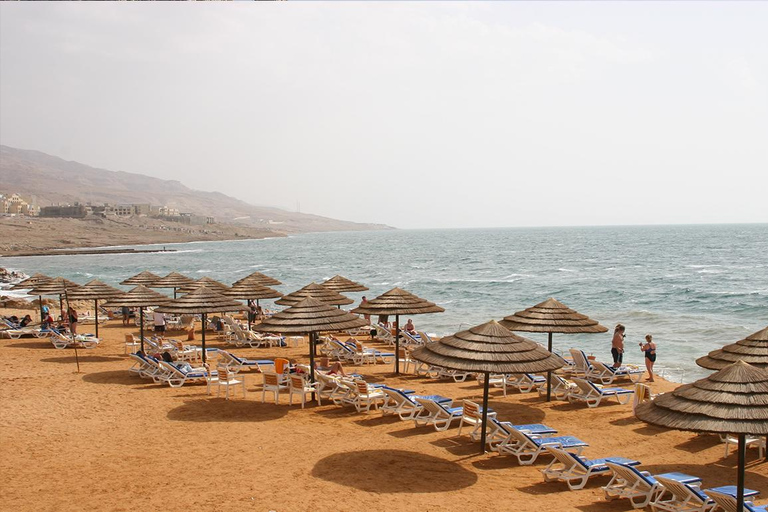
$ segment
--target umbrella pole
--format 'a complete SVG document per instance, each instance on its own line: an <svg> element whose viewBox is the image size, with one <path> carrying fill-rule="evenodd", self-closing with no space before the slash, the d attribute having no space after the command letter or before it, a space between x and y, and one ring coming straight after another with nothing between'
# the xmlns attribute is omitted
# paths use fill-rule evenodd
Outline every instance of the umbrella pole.
<svg viewBox="0 0 768 512"><path fill-rule="evenodd" d="M311 380L310 384L314 384L315 380L315 362L314 358L315 348L315 340L316 332L309 332L308 335L309 340L310 358L310 376ZM316 399L314 391L312 394L312 400L314 401Z"/></svg>
<svg viewBox="0 0 768 512"><path fill-rule="evenodd" d="M547 372L547 386L546 401L549 402L551 401L551 370ZM548 350L551 354L552 350L553 340L552 338L554 333L550 332L548 334Z"/></svg>
<svg viewBox="0 0 768 512"><path fill-rule="evenodd" d="M70 332L72 339L73 346L75 354L76 363L77 369L77 373L80 373L79 356L77 349L76 342L76 336L72 328L72 326L70 323ZM66 287L65 289L65 293L68 309L70 306L69 299L66 295ZM60 294L60 301L62 296Z"/></svg>
<svg viewBox="0 0 768 512"><path fill-rule="evenodd" d="M139 306L140 320L140 332L141 350L143 354L144 352L144 325L143 306Z"/></svg>
<svg viewBox="0 0 768 512"><path fill-rule="evenodd" d="M399 374L399 319L399 315L395 314L395 328L396 332L395 336L396 340L395 361L395 372L398 376Z"/></svg>
<svg viewBox="0 0 768 512"><path fill-rule="evenodd" d="M744 490L746 447L746 434L738 434L738 469L737 492L737 501L736 512L743 512L744 508Z"/></svg>
<svg viewBox="0 0 768 512"><path fill-rule="evenodd" d="M99 327L98 318L98 299L94 299L95 320L95 335L97 339L99 335L98 329Z"/></svg>
<svg viewBox="0 0 768 512"><path fill-rule="evenodd" d="M483 390L483 399L482 422L481 442L481 446L480 453L483 454L485 453L487 426L488 401L489 393L489 387L490 373L485 371L484 377L485 375Z"/></svg>
<svg viewBox="0 0 768 512"><path fill-rule="evenodd" d="M43 314L43 310L42 295L40 295L39 298L40 316L41 320L41 324L43 323L44 319Z"/></svg>
<svg viewBox="0 0 768 512"><path fill-rule="evenodd" d="M202 336L201 334L202 342L202 359L204 366L207 361L206 352L205 333L206 329L207 317L207 313L202 313Z"/></svg>
<svg viewBox="0 0 768 512"><path fill-rule="evenodd" d="M250 304L246 315L247 317L248 330L250 331L251 329L251 316L252 314L250 308ZM251 301L247 300L247 304Z"/></svg>

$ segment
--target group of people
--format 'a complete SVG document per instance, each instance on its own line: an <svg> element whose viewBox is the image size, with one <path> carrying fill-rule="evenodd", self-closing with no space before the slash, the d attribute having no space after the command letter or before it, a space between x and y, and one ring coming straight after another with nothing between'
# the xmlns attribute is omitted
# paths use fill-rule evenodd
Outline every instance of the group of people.
<svg viewBox="0 0 768 512"><path fill-rule="evenodd" d="M620 323L615 326L612 342L611 352L613 359L613 367L617 368L621 366L623 362L624 346L624 340L626 336L626 329L624 325ZM639 341L639 346L644 355L645 363L649 376L647 380L654 383L653 367L656 360L656 345L651 334L645 335L645 343Z"/></svg>

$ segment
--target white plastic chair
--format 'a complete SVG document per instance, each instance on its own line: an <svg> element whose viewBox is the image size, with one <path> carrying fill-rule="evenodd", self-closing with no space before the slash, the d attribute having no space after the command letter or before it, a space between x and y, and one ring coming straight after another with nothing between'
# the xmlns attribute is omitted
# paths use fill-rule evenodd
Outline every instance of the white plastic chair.
<svg viewBox="0 0 768 512"><path fill-rule="evenodd" d="M267 392L273 393L276 406L279 402L279 394L281 390L285 390L288 386L281 383L280 376L276 373L266 372L262 374L264 377L262 389L262 403L265 403L265 396Z"/></svg>
<svg viewBox="0 0 768 512"><path fill-rule="evenodd" d="M300 396L302 410L305 406L307 395L311 395L317 391L317 383L310 383L301 375L293 374L290 376L289 399L289 405L292 405L292 399L295 394Z"/></svg>
<svg viewBox="0 0 768 512"><path fill-rule="evenodd" d="M225 386L225 399L229 401L229 391L231 387L241 386L244 400L246 396L246 391L245 376L239 376L222 364L217 367L217 376L216 380L217 386L217 396L220 396L221 388Z"/></svg>

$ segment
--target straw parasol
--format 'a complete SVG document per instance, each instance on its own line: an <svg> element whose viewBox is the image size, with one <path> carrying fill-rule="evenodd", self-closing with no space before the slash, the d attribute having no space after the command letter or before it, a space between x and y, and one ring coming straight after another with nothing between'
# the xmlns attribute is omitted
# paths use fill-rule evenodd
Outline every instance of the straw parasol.
<svg viewBox="0 0 768 512"><path fill-rule="evenodd" d="M352 313L372 315L384 315L395 314L395 344L397 357L395 357L395 373L399 375L399 315L411 315L444 312L444 308L399 288L394 288L381 295L363 304L352 310Z"/></svg>
<svg viewBox="0 0 768 512"><path fill-rule="evenodd" d="M370 290L366 286L350 280L340 275L336 275L320 284L325 288L339 292L360 292Z"/></svg>
<svg viewBox="0 0 768 512"><path fill-rule="evenodd" d="M260 272L253 272L253 273L233 283L233 285L239 284L245 282L254 282L261 285L266 286L277 286L282 284L281 282Z"/></svg>
<svg viewBox="0 0 768 512"><path fill-rule="evenodd" d="M697 365L707 369L716 370L721 369L728 365L740 360L762 369L768 370L768 327L763 329L750 335L743 339L732 344L727 345L720 349L709 352L709 354L696 360Z"/></svg>
<svg viewBox="0 0 768 512"><path fill-rule="evenodd" d="M63 301L69 291L71 291L79 287L80 285L72 281L57 276L46 281L44 280L38 281L38 284L28 292L31 295L37 295L41 297L45 295L58 295L59 299L61 314L63 320L65 314L64 310Z"/></svg>
<svg viewBox="0 0 768 512"><path fill-rule="evenodd" d="M149 284L148 287L155 288L173 288L174 292L174 300L176 297L177 289L191 284L195 282L195 280L177 272L172 272L167 275Z"/></svg>
<svg viewBox="0 0 768 512"><path fill-rule="evenodd" d="M296 291L284 296L274 303L281 305L293 306L297 304L308 297L312 297L326 304L341 306L351 304L355 301L344 296L333 290L324 287L314 282Z"/></svg>
<svg viewBox="0 0 768 512"><path fill-rule="evenodd" d="M39 273L35 273L35 274L26 279L23 280L10 287L10 289L30 289L46 281L51 281L52 277ZM41 324L43 320L43 312L42 295L38 295L39 301Z"/></svg>
<svg viewBox="0 0 768 512"><path fill-rule="evenodd" d="M317 333L322 332L329 332L345 330L361 327L367 323L362 318L339 309L310 296L290 307L266 319L260 324L255 326L254 330L262 332L297 333L307 333L309 337L310 370L312 383L314 381L314 349Z"/></svg>
<svg viewBox="0 0 768 512"><path fill-rule="evenodd" d="M181 287L180 291L184 293L188 293L196 290L203 287L222 293L230 288L223 283L220 282L209 277L203 277L199 279Z"/></svg>
<svg viewBox="0 0 768 512"><path fill-rule="evenodd" d="M110 307L138 307L140 318L140 332L141 350L144 351L144 307L153 306L158 306L166 303L171 300L169 297L154 291L143 285L139 285L126 293L110 298L104 305Z"/></svg>
<svg viewBox="0 0 768 512"><path fill-rule="evenodd" d="M553 298L549 299L525 310L506 317L500 323L505 327L513 331L548 333L548 350L552 353L552 333L574 334L579 333L600 333L607 332L608 328L601 325L596 321L569 308L564 304ZM548 372L546 401L551 401L551 388L550 375Z"/></svg>
<svg viewBox="0 0 768 512"><path fill-rule="evenodd" d="M202 314L202 350L203 364L206 360L205 331L208 313L239 311L247 309L240 303L223 295L217 289L210 289L204 285L200 287L177 299L168 302L155 310L160 313L197 314Z"/></svg>
<svg viewBox="0 0 768 512"><path fill-rule="evenodd" d="M108 285L98 280L93 280L67 294L69 300L94 300L95 328L95 334L98 339L99 333L99 315L98 317L99 309L98 303L99 299L108 299L120 295L125 292Z"/></svg>
<svg viewBox="0 0 768 512"><path fill-rule="evenodd" d="M142 285L147 286L162 278L157 275L145 270L119 283L119 284L124 285L129 285L133 286Z"/></svg>
<svg viewBox="0 0 768 512"><path fill-rule="evenodd" d="M562 367L564 363L563 359L553 354L534 341L515 334L493 320L486 323L427 344L414 350L411 354L411 358L430 364L451 369L474 372L481 372L485 374L483 395L481 453L485 452L488 402L490 373L508 374L513 373L536 373L554 370Z"/></svg>
<svg viewBox="0 0 768 512"><path fill-rule="evenodd" d="M651 401L638 405L635 415L641 420L651 424L681 430L738 435L738 476L737 511L743 510L744 475L745 463L746 435L768 435L768 371L756 368L742 361L738 361L707 377L690 384L682 385L672 392L663 394Z"/></svg>
<svg viewBox="0 0 768 512"><path fill-rule="evenodd" d="M257 300L257 306L260 299L269 299L283 297L280 292L254 282L244 282L234 285L228 290L223 293L223 295L236 299L247 300ZM251 317L250 312L247 314L248 322L248 328L251 329Z"/></svg>

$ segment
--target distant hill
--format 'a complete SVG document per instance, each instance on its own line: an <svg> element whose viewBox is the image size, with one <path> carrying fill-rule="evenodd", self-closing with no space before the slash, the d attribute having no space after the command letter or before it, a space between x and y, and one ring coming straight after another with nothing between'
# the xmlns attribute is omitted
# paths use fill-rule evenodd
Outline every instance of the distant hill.
<svg viewBox="0 0 768 512"><path fill-rule="evenodd" d="M217 192L207 192L190 189L178 181L164 180L134 173L118 172L95 168L77 162L69 161L37 151L19 149L0 145L0 190L28 196L33 195L37 198L38 205L44 206L52 204L81 202L122 204L141 203L164 205L195 214L215 217L217 222L238 223L292 233L328 231L372 230L393 229L385 225L356 223L307 214L290 212L276 208L256 206Z"/></svg>

